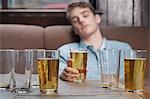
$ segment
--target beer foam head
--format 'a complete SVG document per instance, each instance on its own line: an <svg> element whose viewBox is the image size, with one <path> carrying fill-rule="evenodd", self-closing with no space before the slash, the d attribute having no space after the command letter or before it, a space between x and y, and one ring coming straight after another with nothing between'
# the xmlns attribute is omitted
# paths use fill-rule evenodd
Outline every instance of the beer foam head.
<svg viewBox="0 0 150 99"><path fill-rule="evenodd" d="M75 50L71 51L71 53L87 53L87 51L85 50Z"/></svg>

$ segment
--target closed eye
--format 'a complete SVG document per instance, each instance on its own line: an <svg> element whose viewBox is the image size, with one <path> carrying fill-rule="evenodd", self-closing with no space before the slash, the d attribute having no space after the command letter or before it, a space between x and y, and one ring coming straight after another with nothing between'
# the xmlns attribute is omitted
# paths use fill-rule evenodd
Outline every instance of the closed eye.
<svg viewBox="0 0 150 99"><path fill-rule="evenodd" d="M83 17L88 17L90 14L90 12L88 11L86 11L82 13Z"/></svg>
<svg viewBox="0 0 150 99"><path fill-rule="evenodd" d="M79 18L78 17L74 17L72 20L73 23L75 23L79 22Z"/></svg>

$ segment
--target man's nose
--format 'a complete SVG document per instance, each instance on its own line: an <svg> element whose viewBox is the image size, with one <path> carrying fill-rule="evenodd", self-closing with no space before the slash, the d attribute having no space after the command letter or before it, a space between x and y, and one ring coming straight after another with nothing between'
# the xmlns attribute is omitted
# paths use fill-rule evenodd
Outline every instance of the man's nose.
<svg viewBox="0 0 150 99"><path fill-rule="evenodd" d="M84 23L85 21L86 20L82 17L79 17L79 21L80 23Z"/></svg>

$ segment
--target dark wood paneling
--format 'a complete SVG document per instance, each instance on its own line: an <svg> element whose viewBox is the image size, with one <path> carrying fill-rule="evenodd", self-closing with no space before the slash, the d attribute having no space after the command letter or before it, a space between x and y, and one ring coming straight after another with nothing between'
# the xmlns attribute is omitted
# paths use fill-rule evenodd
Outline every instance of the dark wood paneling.
<svg viewBox="0 0 150 99"><path fill-rule="evenodd" d="M2 24L33 24L42 26L55 25L64 25L68 24L68 23L65 16L65 12L13 12L9 11L11 12L2 12L0 13L1 21Z"/></svg>
<svg viewBox="0 0 150 99"><path fill-rule="evenodd" d="M97 2L99 6L99 7L95 9L101 10L105 13L102 16L102 21L101 26L146 26L150 25L150 18L149 20L150 14L149 16L150 11L149 9L150 4L150 0L98 0L94 1ZM32 24L45 26L50 25L68 25L68 23L65 16L65 11L55 11L57 12L49 10L48 12L40 12L37 10L29 12L26 11L26 8L23 12L23 10L18 12L8 11L10 12L6 11L0 10L0 23L7 23L11 24L15 23L24 24Z"/></svg>

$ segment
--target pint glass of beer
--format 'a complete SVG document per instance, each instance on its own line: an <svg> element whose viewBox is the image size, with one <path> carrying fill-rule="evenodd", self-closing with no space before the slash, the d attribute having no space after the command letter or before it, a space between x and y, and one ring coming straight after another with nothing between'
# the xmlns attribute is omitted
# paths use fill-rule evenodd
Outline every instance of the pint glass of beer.
<svg viewBox="0 0 150 99"><path fill-rule="evenodd" d="M45 50L44 55L43 53L43 57L39 58L38 61L38 67L39 79L40 87L40 91L44 93L50 93L57 92L58 86L58 78L59 62L59 51L57 50Z"/></svg>
<svg viewBox="0 0 150 99"><path fill-rule="evenodd" d="M80 74L79 77L74 81L77 82L81 82L85 80L86 78L86 74L87 60L87 51L81 50L79 51L71 51L70 54L72 61L72 66L71 64L72 68L73 68L77 69L78 70Z"/></svg>
<svg viewBox="0 0 150 99"><path fill-rule="evenodd" d="M145 53L148 51L144 50L126 50L125 53L124 65L125 75L125 87L126 91L143 91L144 87L144 79L145 75L146 61L147 54Z"/></svg>

